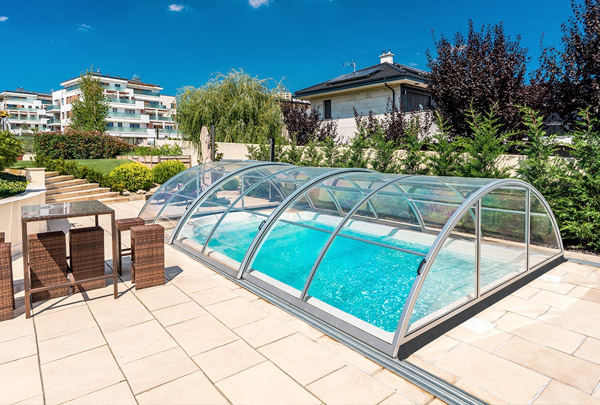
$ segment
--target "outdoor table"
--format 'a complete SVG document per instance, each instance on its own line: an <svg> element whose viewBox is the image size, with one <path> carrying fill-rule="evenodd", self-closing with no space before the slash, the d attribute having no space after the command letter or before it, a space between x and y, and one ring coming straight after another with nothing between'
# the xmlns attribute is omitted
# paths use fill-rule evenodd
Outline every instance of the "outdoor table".
<svg viewBox="0 0 600 405"><path fill-rule="evenodd" d="M117 235L114 210L99 201L94 200L92 201L70 202L23 206L21 215L23 252L24 283L26 318L30 318L31 306L31 294L50 290L56 288L71 286L72 287L86 282L112 278L114 289L114 297L116 300L118 294L116 264L118 259L117 254L118 249L117 242ZM30 222L90 216L94 216L96 226L99 226L98 215L110 215L111 220L112 252L113 259L112 274L91 278L76 280L71 276L68 282L55 285L36 288L30 288L27 224Z"/></svg>

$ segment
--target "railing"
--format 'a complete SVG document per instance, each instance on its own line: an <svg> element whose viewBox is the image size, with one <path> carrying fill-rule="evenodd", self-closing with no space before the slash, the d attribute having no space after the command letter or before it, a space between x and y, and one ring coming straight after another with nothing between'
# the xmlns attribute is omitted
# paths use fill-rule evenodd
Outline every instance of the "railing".
<svg viewBox="0 0 600 405"><path fill-rule="evenodd" d="M136 118L141 118L141 114L134 113L120 112L115 112L109 111L108 113L108 117L117 117Z"/></svg>
<svg viewBox="0 0 600 405"><path fill-rule="evenodd" d="M125 127L111 127L107 126L106 129L109 132L132 132L143 133L147 133L148 129L148 128Z"/></svg>
<svg viewBox="0 0 600 405"><path fill-rule="evenodd" d="M48 125L59 124L61 123L61 120L59 119L49 119L47 123Z"/></svg>
<svg viewBox="0 0 600 405"><path fill-rule="evenodd" d="M154 115L150 115L149 118L152 121L174 121L173 118L174 117L160 116Z"/></svg>
<svg viewBox="0 0 600 405"><path fill-rule="evenodd" d="M77 83L77 85L70 86L66 88L65 89L66 92L72 91L76 90L80 88L80 87Z"/></svg>
<svg viewBox="0 0 600 405"><path fill-rule="evenodd" d="M134 89L134 94L144 95L153 96L160 96L160 94L161 93L148 90Z"/></svg>
<svg viewBox="0 0 600 405"><path fill-rule="evenodd" d="M6 110L11 111L11 110L20 111L26 111L31 112L40 111L44 111L42 108L42 110L34 108L16 107L7 107Z"/></svg>
<svg viewBox="0 0 600 405"><path fill-rule="evenodd" d="M57 105L48 105L46 109L46 111L60 110L61 107Z"/></svg>
<svg viewBox="0 0 600 405"><path fill-rule="evenodd" d="M10 116L12 117L8 117L9 122L10 121L12 120L21 121L34 121L38 122L42 120L42 118L36 117L26 117ZM45 117L44 119L46 119Z"/></svg>
<svg viewBox="0 0 600 405"><path fill-rule="evenodd" d="M103 90L119 91L123 92L126 91L126 87L107 86L106 86L102 86Z"/></svg>
<svg viewBox="0 0 600 405"><path fill-rule="evenodd" d="M167 107L165 105L157 104L152 104L146 103L144 106L145 109L165 109L166 111Z"/></svg>
<svg viewBox="0 0 600 405"><path fill-rule="evenodd" d="M131 104L135 104L136 102L135 100L120 98L116 98L108 97L109 101L112 103Z"/></svg>

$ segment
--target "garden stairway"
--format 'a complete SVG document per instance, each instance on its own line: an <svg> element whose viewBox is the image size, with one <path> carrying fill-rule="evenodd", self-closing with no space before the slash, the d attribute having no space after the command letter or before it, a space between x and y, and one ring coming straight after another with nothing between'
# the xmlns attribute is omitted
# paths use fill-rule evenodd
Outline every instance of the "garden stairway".
<svg viewBox="0 0 600 405"><path fill-rule="evenodd" d="M109 188L99 187L98 183L90 183L84 179L78 179L71 175L62 175L58 172L46 172L46 203L67 202L97 200L107 204L129 201L127 196L122 196L116 192L111 192Z"/></svg>

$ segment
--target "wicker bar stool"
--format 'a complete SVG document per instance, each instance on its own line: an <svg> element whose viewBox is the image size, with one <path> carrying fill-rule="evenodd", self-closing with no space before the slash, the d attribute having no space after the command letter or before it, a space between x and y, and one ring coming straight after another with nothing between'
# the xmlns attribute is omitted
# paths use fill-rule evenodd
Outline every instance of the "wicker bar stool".
<svg viewBox="0 0 600 405"><path fill-rule="evenodd" d="M1 234L0 251L0 321L12 319L15 306L13 280L11 247L11 243L4 243L4 233Z"/></svg>
<svg viewBox="0 0 600 405"><path fill-rule="evenodd" d="M131 248L122 248L122 238L121 233L126 231L130 231L130 228L134 226L142 226L146 223L142 218L134 218L118 219L114 222L116 223L118 240L118 256L117 271L119 275L122 275L122 257L127 256L131 256Z"/></svg>
<svg viewBox="0 0 600 405"><path fill-rule="evenodd" d="M105 276L104 257L104 230L100 227L87 227L85 228L78 228L70 230L70 236L69 240L71 268L75 280ZM105 287L107 280L97 280L84 283L75 287L75 291L85 291Z"/></svg>
<svg viewBox="0 0 600 405"><path fill-rule="evenodd" d="M136 290L154 286L163 285L165 280L164 265L164 227L156 225L135 226L131 228L132 259L131 274L132 281L135 285Z"/></svg>
<svg viewBox="0 0 600 405"><path fill-rule="evenodd" d="M65 234L61 231L33 234L28 235L29 257L29 265L31 272L31 288L44 287L68 282L67 277L66 241ZM69 287L62 287L46 291L32 294L32 301L44 300L68 295Z"/></svg>

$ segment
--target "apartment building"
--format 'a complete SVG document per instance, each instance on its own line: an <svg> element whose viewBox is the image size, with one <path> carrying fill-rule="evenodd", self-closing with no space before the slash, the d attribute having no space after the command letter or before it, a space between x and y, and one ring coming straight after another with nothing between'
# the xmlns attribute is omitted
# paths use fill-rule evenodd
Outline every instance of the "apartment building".
<svg viewBox="0 0 600 405"><path fill-rule="evenodd" d="M156 139L164 139L178 136L175 120L175 97L160 94L162 87L152 84L142 82L139 78L127 79L116 76L104 75L96 72L92 74L101 82L109 102L109 108L106 131L108 134L121 137L134 144L145 143L151 143ZM72 103L79 98L81 93L79 85L81 77L78 77L61 82L62 89L52 93L52 105L46 109L51 118L49 126L52 130L65 130L70 124L70 119L72 112Z"/></svg>
<svg viewBox="0 0 600 405"><path fill-rule="evenodd" d="M3 122L0 123L0 130L6 129L15 134L19 134L38 131L42 132L50 130L48 124L50 120L46 110L47 106L52 104L52 94L27 91L21 88L17 88L16 90L12 91L7 90L0 93L0 111L5 111L8 115Z"/></svg>

